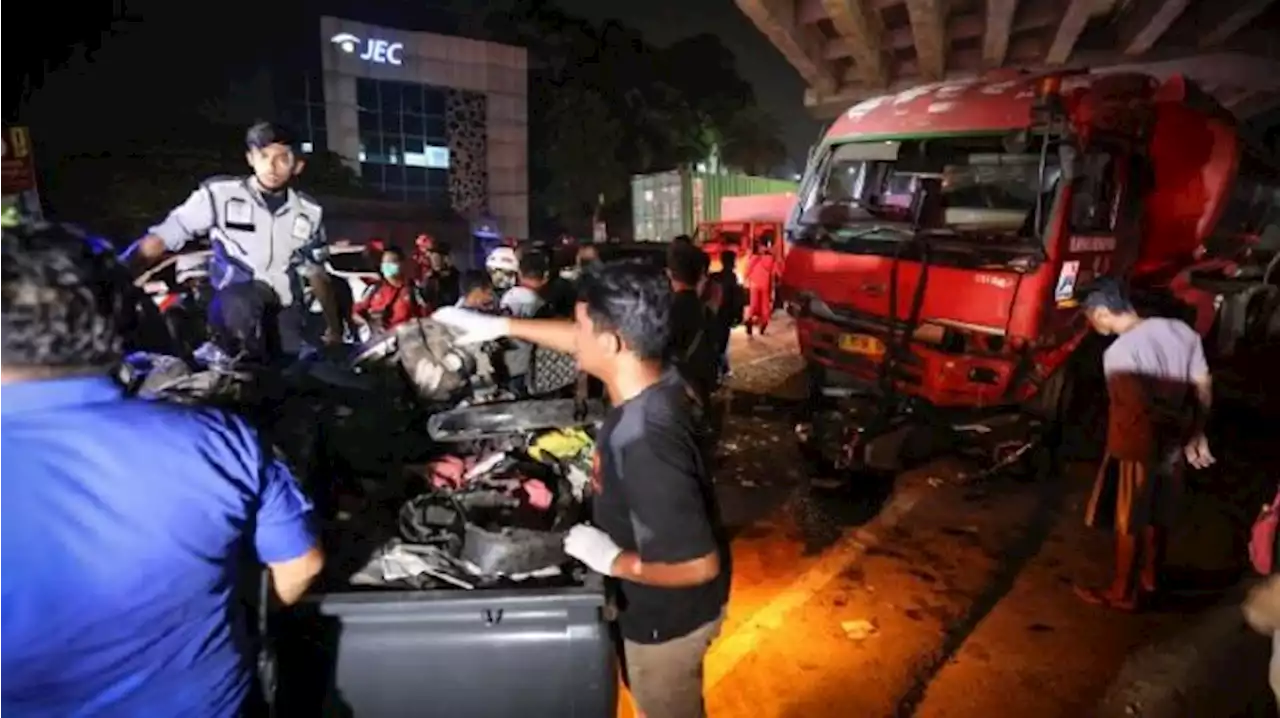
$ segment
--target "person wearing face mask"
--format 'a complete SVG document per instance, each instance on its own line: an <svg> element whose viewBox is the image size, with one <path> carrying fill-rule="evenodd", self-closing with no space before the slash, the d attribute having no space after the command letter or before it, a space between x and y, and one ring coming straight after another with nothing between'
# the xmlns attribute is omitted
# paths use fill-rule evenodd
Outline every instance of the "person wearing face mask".
<svg viewBox="0 0 1280 718"><path fill-rule="evenodd" d="M329 255L322 208L314 199L292 187L306 165L297 136L287 128L270 122L257 122L246 133L246 159L253 172L248 176L214 177L203 182L189 197L129 248L122 257L137 274L157 263L168 252L179 252L197 236L208 235L214 251L209 270L215 292L209 316L213 341L202 350L210 363L230 363L243 356L266 366L290 361L309 343L304 281L322 306L326 327L322 340L328 346L342 343L344 328L340 309L325 263Z"/></svg>
<svg viewBox="0 0 1280 718"><path fill-rule="evenodd" d="M367 290L364 297L356 303L353 312L353 319L358 324L368 325L374 333L387 332L408 321L428 314L427 308L418 297L410 277L406 277L407 265L404 253L398 247L389 247L383 253L380 266L381 280Z"/></svg>

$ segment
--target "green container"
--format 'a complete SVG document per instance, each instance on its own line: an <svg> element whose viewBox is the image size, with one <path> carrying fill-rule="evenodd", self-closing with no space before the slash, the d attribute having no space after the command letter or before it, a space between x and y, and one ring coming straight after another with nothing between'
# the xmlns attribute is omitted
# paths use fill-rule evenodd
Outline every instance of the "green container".
<svg viewBox="0 0 1280 718"><path fill-rule="evenodd" d="M692 235L700 223L719 220L721 199L727 197L794 192L798 189L798 182L737 174L715 174L680 170L669 172L634 176L632 180L633 239L667 241L680 234Z"/></svg>

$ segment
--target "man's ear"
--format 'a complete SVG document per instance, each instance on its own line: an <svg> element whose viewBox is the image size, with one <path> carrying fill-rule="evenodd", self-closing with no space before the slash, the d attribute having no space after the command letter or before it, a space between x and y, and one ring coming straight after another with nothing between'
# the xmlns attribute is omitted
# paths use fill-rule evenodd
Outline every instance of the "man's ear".
<svg viewBox="0 0 1280 718"><path fill-rule="evenodd" d="M293 171L292 173L294 177L299 176L305 168L306 164L306 159L299 158L295 160Z"/></svg>
<svg viewBox="0 0 1280 718"><path fill-rule="evenodd" d="M253 150L251 149L246 151L245 155L245 159L251 170L251 172L254 168L253 154Z"/></svg>
<svg viewBox="0 0 1280 718"><path fill-rule="evenodd" d="M596 334L596 339L600 344L601 348L606 355L615 355L622 352L623 344L621 338L617 333L607 331Z"/></svg>

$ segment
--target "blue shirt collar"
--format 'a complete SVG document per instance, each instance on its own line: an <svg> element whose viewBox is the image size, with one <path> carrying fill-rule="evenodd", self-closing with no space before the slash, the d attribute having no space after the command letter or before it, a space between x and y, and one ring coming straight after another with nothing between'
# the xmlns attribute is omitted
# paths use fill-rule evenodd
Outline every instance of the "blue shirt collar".
<svg viewBox="0 0 1280 718"><path fill-rule="evenodd" d="M74 407L122 400L125 394L123 386L111 377L101 375L15 382L0 386L0 414L7 415Z"/></svg>

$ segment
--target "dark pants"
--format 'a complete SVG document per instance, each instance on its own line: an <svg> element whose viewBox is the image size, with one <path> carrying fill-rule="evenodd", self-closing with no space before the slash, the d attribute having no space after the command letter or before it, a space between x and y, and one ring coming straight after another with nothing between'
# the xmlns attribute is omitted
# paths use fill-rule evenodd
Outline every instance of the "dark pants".
<svg viewBox="0 0 1280 718"><path fill-rule="evenodd" d="M222 349L233 356L244 354L246 358L264 363L270 363L297 355L302 347L305 313L297 301L289 307L281 306L279 298L270 286L262 282L256 281L229 285L215 293L209 308L209 321L212 338Z"/></svg>

